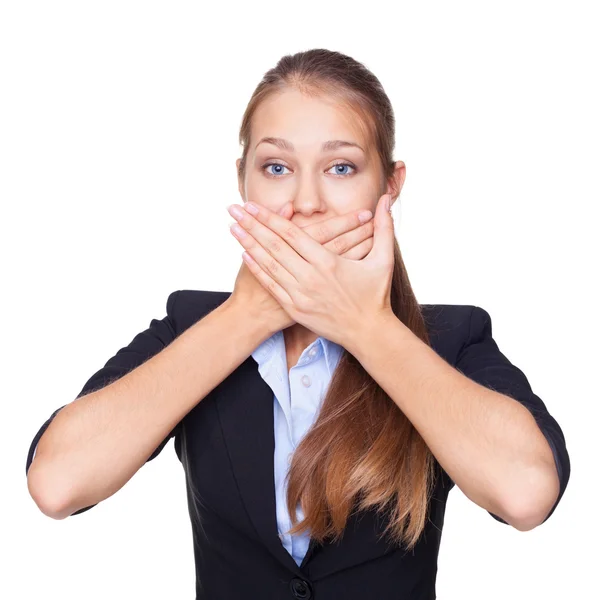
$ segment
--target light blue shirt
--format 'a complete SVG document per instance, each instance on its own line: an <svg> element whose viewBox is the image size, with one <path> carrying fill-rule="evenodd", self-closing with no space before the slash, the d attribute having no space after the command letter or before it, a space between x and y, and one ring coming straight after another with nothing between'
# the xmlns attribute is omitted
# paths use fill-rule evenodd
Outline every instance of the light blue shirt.
<svg viewBox="0 0 600 600"><path fill-rule="evenodd" d="M310 532L292 535L287 533L292 525L286 502L287 484L285 480L294 450L315 420L329 386L330 381L343 352L343 347L322 337L318 338L303 351L296 365L292 367L288 373L286 352L283 331L279 331L259 345L252 354L252 358L257 362L260 375L273 391L274 427L275 446L274 455L274 478L276 498L276 513L279 535L283 545L299 566L307 551L310 540ZM304 515L299 503L296 510L298 520L302 520Z"/></svg>

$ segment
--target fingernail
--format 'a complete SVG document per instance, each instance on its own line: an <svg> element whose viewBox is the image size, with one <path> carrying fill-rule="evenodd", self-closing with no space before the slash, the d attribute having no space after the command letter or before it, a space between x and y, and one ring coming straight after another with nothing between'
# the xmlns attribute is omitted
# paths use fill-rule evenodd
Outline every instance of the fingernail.
<svg viewBox="0 0 600 600"><path fill-rule="evenodd" d="M230 229L237 237L242 238L246 237L246 231L236 223L230 225Z"/></svg>
<svg viewBox="0 0 600 600"><path fill-rule="evenodd" d="M243 205L243 206L247 212L253 215L257 215L259 211L257 207L253 204L250 201Z"/></svg>
<svg viewBox="0 0 600 600"><path fill-rule="evenodd" d="M363 211L358 214L358 218L361 223L365 223L372 218L372 214L370 210L366 210L364 211Z"/></svg>
<svg viewBox="0 0 600 600"><path fill-rule="evenodd" d="M390 212L391 212L391 205L390 207L391 200L391 196L390 194L386 194L385 197L385 206L387 211Z"/></svg>
<svg viewBox="0 0 600 600"><path fill-rule="evenodd" d="M244 212L236 205L232 205L227 207L227 209L231 216L237 219L240 219L244 217Z"/></svg>

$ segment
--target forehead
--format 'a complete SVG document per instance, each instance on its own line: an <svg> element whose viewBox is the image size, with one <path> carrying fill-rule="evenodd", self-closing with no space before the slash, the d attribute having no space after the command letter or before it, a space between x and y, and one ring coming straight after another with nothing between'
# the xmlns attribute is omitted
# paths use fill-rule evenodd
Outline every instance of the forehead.
<svg viewBox="0 0 600 600"><path fill-rule="evenodd" d="M328 96L309 96L295 89L288 89L272 95L260 103L252 118L251 148L253 149L256 141L265 136L281 137L292 142L298 151L313 149L324 141L332 139L340 139L357 142L365 149L370 145L363 132L360 117L348 106Z"/></svg>

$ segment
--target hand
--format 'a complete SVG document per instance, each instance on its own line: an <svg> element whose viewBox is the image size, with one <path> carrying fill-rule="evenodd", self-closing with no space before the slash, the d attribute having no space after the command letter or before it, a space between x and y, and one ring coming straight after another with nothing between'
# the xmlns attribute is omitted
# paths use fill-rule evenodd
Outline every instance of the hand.
<svg viewBox="0 0 600 600"><path fill-rule="evenodd" d="M335 216L320 222L300 228L317 242L321 244L330 251L350 260L360 260L370 252L373 244L373 222L371 217L364 225L358 220L358 214L364 211L358 210L345 215ZM250 271L243 260L241 267L236 278L234 289L230 298L232 302L238 302L245 307L248 313L267 322L270 330L274 333L293 325L295 322L274 297L264 288ZM287 203L279 213L283 219L288 221L294 211L288 211L292 204Z"/></svg>
<svg viewBox="0 0 600 600"><path fill-rule="evenodd" d="M385 207L386 194L379 199L373 222L374 231L372 248L362 260L350 260L321 245L301 228L265 207L246 203L243 207L245 213L239 218L233 212L235 205L229 207L230 213L238 222L243 234L238 240L246 250L243 256L251 273L276 300L290 317L286 322L297 322L319 335L346 347L356 338L355 333L375 318L392 316L390 293L394 262L394 226L391 214ZM253 208L256 214L249 214Z"/></svg>

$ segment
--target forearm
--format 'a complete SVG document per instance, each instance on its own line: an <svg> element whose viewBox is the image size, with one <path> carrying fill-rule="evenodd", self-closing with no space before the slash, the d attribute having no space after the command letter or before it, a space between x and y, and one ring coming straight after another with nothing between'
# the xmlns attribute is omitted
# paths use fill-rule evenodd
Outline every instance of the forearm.
<svg viewBox="0 0 600 600"><path fill-rule="evenodd" d="M252 318L238 306L226 301L180 335L161 351L133 370L105 387L75 400L59 412L39 441L36 458L30 469L28 477L31 493L38 505L47 507L43 512L67 516L80 508L100 502L118 491L146 461L148 457L188 412L245 360L270 333L262 321Z"/></svg>
<svg viewBox="0 0 600 600"><path fill-rule="evenodd" d="M372 323L356 336L348 348L414 425L440 464L456 484L473 502L520 528L535 514L543 515L546 507L550 510L558 493L558 483L551 450L530 412L517 401L483 386L463 375L418 338L392 314L382 323Z"/></svg>

